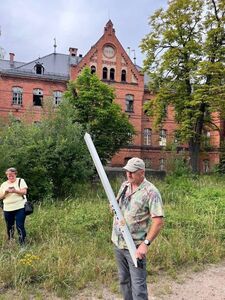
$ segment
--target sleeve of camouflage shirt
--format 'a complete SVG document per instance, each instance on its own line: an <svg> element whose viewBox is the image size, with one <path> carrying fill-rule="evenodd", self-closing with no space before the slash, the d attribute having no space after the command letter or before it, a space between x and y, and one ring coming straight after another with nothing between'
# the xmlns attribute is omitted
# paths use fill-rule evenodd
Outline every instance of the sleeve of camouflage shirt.
<svg viewBox="0 0 225 300"><path fill-rule="evenodd" d="M163 216L164 218L164 212L163 205L162 201L161 196L158 190L156 188L152 190L150 190L149 195L149 208L151 217L156 217Z"/></svg>

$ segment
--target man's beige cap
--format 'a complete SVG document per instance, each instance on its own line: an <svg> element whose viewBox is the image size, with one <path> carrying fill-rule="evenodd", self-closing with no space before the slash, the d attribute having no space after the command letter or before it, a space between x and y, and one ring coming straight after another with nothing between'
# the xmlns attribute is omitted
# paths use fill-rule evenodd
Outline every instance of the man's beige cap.
<svg viewBox="0 0 225 300"><path fill-rule="evenodd" d="M127 171L132 172L134 172L138 170L145 170L145 164L143 160L137 157L132 157L134 158L129 159L127 163L123 168L124 169Z"/></svg>

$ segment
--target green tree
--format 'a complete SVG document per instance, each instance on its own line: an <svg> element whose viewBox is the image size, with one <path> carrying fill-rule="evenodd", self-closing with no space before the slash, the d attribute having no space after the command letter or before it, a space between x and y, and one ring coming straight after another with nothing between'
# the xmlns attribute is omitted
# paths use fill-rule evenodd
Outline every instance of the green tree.
<svg viewBox="0 0 225 300"><path fill-rule="evenodd" d="M177 121L180 137L183 142L188 142L190 155L190 161L193 172L197 172L199 169L198 163L202 136L204 127L208 127L218 130L218 127L213 123L212 113L218 113L219 117L224 118L225 104L224 100L225 94L225 18L225 0L170 0L166 10L161 9L155 12L150 18L150 23L151 31L142 41L141 45L142 51L147 55L143 65L150 77L150 87L156 94L155 99L147 104L145 108L150 116L154 118L156 126L160 127L165 118L165 107L172 105L175 111L175 120Z"/></svg>
<svg viewBox="0 0 225 300"><path fill-rule="evenodd" d="M109 159L121 148L125 146L132 141L133 136L135 133L133 126L129 122L127 115L123 113L119 105L113 102L115 95L113 89L99 80L95 74L91 74L90 68L85 68L77 79L78 80L69 82L67 92L65 93L65 97L73 106L75 110L74 120L83 126L92 136L93 141L97 149L99 155L104 164Z"/></svg>
<svg viewBox="0 0 225 300"><path fill-rule="evenodd" d="M83 139L83 131L81 125L74 122L71 104L64 102L56 112L46 108L42 122L38 125L26 123L26 121L19 123L12 119L8 125L3 128L0 134L0 154L1 158L0 165L0 171L3 177L5 169L11 166L15 166L19 172L19 176L25 179L29 187L29 194L32 200L40 201L44 198L53 196L55 197L66 196L74 194L77 183L82 182L88 179L92 173L92 166L91 159Z"/></svg>

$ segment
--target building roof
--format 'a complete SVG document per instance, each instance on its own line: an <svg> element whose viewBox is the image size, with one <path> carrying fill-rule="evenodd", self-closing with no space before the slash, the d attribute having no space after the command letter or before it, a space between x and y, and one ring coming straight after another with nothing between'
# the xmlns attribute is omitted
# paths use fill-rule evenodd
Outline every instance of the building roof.
<svg viewBox="0 0 225 300"><path fill-rule="evenodd" d="M0 59L0 71L2 70L9 69L13 68L18 67L24 64L24 62L17 62L15 61L13 66L11 65L10 64L10 60L6 60Z"/></svg>
<svg viewBox="0 0 225 300"><path fill-rule="evenodd" d="M30 62L26 63L13 61L13 65L9 60L0 60L0 72L4 74L23 76L31 76L54 79L63 79L68 80L70 72L70 65L76 65L83 57L56 53L51 53L51 54L38 58ZM38 64L42 65L44 69L44 74L36 74L35 66Z"/></svg>

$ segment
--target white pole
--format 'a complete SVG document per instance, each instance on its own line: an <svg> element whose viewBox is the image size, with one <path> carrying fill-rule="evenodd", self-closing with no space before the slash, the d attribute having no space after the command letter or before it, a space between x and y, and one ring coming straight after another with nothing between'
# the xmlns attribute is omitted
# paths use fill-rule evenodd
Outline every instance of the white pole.
<svg viewBox="0 0 225 300"><path fill-rule="evenodd" d="M117 201L106 174L99 157L97 152L90 135L87 133L85 133L84 138L91 156L96 168L107 196L110 203L114 211L115 211L116 217L120 226L121 231L124 239L126 243L131 256L135 266L137 267L137 260L135 256L136 248L136 247L133 240L125 221L122 214Z"/></svg>

